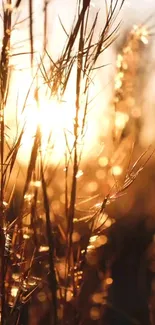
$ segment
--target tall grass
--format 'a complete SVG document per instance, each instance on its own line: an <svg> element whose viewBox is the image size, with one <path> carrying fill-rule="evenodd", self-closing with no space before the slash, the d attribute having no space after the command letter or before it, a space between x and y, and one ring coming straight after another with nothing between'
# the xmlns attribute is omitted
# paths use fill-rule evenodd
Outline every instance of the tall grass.
<svg viewBox="0 0 155 325"><path fill-rule="evenodd" d="M72 75L74 72L75 108L75 114L73 122L72 142L69 141L68 130L64 130L65 145L64 166L64 183L63 192L65 193L62 217L54 211L52 198L49 193L53 179L59 172L59 168L54 166L52 158L49 163L49 147L51 150L52 129L49 134L47 142L47 149L43 152L43 137L40 124L36 129L29 161L27 165L24 180L19 198L18 206L14 206L17 193L17 181L22 169L19 165L18 156L21 147L26 125L21 128L12 144L8 141L5 114L6 105L12 110L8 97L11 85L11 69L9 64L11 59L11 48L10 43L14 26L12 22L12 18L15 9L23 8L21 0L14 2L7 0L3 2L3 34L0 65L0 89L1 93L0 110L0 130L1 134L0 151L1 155L0 218L0 234L1 238L0 251L0 290L1 324L6 325L28 324L28 320L23 321L31 302L40 292L49 304L51 309L48 320L48 324L82 324L87 320L78 307L86 280L89 261L93 263L93 254L96 242L97 247L106 244L107 238L103 233L106 228L106 223L109 218L105 211L107 204L123 195L143 169L147 161L141 162L147 152L143 153L133 166L129 168L120 188L115 180L113 186L99 202L95 201L89 209L84 211L79 209L79 175L84 149L84 141L90 104L90 87L95 77L96 71L105 65L98 66L99 59L102 54L117 38L120 25L116 19L125 1L110 1L110 5L105 0L105 22L97 38L94 37L98 24L99 13L96 14L94 20L90 23L90 1L77 1L77 11L69 34L60 18L60 22L67 39L59 58L55 62L48 50L48 36L47 32L48 20L48 1L43 1L44 14L43 53L36 68L34 40L33 0L28 0L29 21L30 68L32 72L32 82L29 88L22 110L26 110L26 103L34 86L34 97L38 107L40 98L40 86L37 82L41 78L50 99L57 98L57 102L63 102ZM106 304L109 285L111 282L110 267L108 264L103 275L104 298L100 304L103 310ZM96 193L95 197L84 197L80 203L91 202L100 196ZM12 187L12 179L17 171L17 178ZM82 235L79 233L82 228Z"/></svg>

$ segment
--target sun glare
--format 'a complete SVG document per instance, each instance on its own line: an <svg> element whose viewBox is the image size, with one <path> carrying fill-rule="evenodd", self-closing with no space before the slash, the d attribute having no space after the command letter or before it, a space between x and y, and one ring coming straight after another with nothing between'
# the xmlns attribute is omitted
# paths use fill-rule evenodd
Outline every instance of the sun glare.
<svg viewBox="0 0 155 325"><path fill-rule="evenodd" d="M24 83L26 85L28 90L31 83L31 79L29 75L23 71L19 78L21 78L21 89L19 89L18 110L17 114L18 116L18 123L21 129L24 124L24 133L20 150L18 156L19 161L23 164L27 164L28 159L29 159L37 128L39 126L41 134L41 149L51 160L52 165L63 161L65 152L68 145L69 145L71 151L74 144L74 134L75 104L75 94L70 83L63 99L59 100L51 96L50 91L47 91L47 86L40 83L38 89L38 98L35 97L35 87L33 86L28 97L28 98L23 111L23 103L27 93L23 85ZM101 122L101 110L103 111L100 106L99 113L98 115L92 107L88 112L85 122L85 126L83 134L81 134L84 112L85 101L82 97L81 101L81 105L79 113L79 138L78 140L79 150L81 150L84 144L83 157L84 159L91 155L95 155L96 145L100 136L100 132L99 123L103 123L103 121ZM98 86L95 85L95 90L92 86L91 96L98 92ZM67 147L66 145L66 138L67 139ZM105 127L104 132L105 134Z"/></svg>
<svg viewBox="0 0 155 325"><path fill-rule="evenodd" d="M73 131L75 111L74 105L73 101L59 101L55 98L50 98L46 94L45 96L46 90L43 86L39 93L39 97L37 101L33 95L33 91L30 93L28 101L25 107L23 112L18 111L18 122L21 128L24 124L24 134L22 139L22 143L19 154L19 160L25 164L30 154L36 133L37 127L39 126L41 134L41 149L44 153L51 154L53 158L51 163L60 161L65 153L66 145L66 139L65 135L66 133L68 144L71 146L73 142Z"/></svg>
<svg viewBox="0 0 155 325"><path fill-rule="evenodd" d="M73 118L71 110L68 106L67 108L65 103L62 104L57 101L53 99L51 100L45 100L40 102L38 106L35 100L33 107L30 107L25 110L25 114L21 117L25 120L25 131L22 142L22 146L21 150L30 150L30 146L32 146L34 139L37 127L39 125L42 137L41 142L42 140L41 148L43 152L48 151L48 153L52 152L55 160L59 160L64 153L66 145L65 138L65 132L74 132L73 131L73 126L72 122ZM70 141L73 136L72 133L70 133ZM22 157L20 154L20 160ZM24 160L26 158L23 156Z"/></svg>

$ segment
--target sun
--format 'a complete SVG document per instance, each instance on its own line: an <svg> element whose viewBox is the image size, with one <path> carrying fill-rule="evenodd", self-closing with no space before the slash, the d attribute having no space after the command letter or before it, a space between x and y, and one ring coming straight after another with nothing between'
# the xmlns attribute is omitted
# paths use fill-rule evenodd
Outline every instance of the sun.
<svg viewBox="0 0 155 325"><path fill-rule="evenodd" d="M52 162L55 163L62 159L65 153L66 147L66 139L65 134L66 132L69 145L72 146L74 140L73 131L74 109L71 105L69 105L65 102L60 102L55 99L50 99L42 98L38 103L34 100L31 106L27 107L21 117L20 123L25 124L24 133L22 140L22 144L19 155L19 159L24 163L26 162L33 144L36 133L37 127L39 126L41 134L41 151L52 156Z"/></svg>
<svg viewBox="0 0 155 325"><path fill-rule="evenodd" d="M36 83L32 86L32 76L29 71L22 70L21 72L18 71L15 75L13 80L12 95L9 102L15 101L18 93L17 116L18 130L21 130L24 125L24 131L18 155L18 161L23 165L27 166L30 156L36 133L37 127L39 126L41 134L41 149L48 157L48 163L54 165L60 163L64 164L65 155L68 148L72 153L75 140L74 135L74 128L76 108L76 95L74 87L75 82L73 73L63 98L60 99L52 96L50 89L43 82L42 78L38 78ZM79 153L81 149L83 161L86 161L88 158L97 156L103 148L103 143L100 144L99 139L102 133L106 136L107 130L105 126L106 117L102 118L105 109L100 97L96 97L96 101L92 101L97 93L99 93L100 87L99 79L94 84L90 86L90 95L88 111L85 121L85 126L83 134L81 132L83 121L85 102L84 96L81 96L80 103L78 130L79 134L78 143ZM10 138L15 138L16 128L13 128L13 120L16 112L10 113L8 108L7 118L8 116L8 125L11 125L11 134ZM36 94L36 88L37 90L37 97Z"/></svg>

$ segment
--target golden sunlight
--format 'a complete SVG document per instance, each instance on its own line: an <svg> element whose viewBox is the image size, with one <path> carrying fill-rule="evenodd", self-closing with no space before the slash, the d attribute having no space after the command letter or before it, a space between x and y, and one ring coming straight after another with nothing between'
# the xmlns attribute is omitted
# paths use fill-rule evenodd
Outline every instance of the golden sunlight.
<svg viewBox="0 0 155 325"><path fill-rule="evenodd" d="M71 151L74 144L74 134L75 104L75 93L70 82L62 100L52 97L50 92L46 85L42 84L41 78L38 82L37 87L31 86L32 78L28 72L23 71L16 73L13 79L15 85L13 89L13 93L9 99L15 101L16 83L19 79L21 85L19 89L17 117L17 123L20 131L24 125L24 133L21 146L18 155L18 159L22 164L26 165L30 155L36 132L38 125L40 128L42 139L41 149L49 161L50 158L53 165L63 161L66 150L66 138ZM88 109L88 113L86 117L84 133L84 138L81 132L83 120L85 100L81 98L81 105L79 113L79 138L78 142L80 151L84 145L83 155L83 159L98 154L104 148L103 144L99 143L99 139L102 135L106 136L108 131L107 124L105 127L105 119L100 118L105 110L106 104L104 100L101 108L101 98L94 99L100 88L100 84L98 78L96 78L96 84L90 86L90 102L94 100L93 104ZM6 117L10 126L12 118L8 111ZM11 132L11 138L15 137L15 131L12 127ZM25 99L29 91L29 94L25 104ZM73 84L74 74L71 79ZM97 111L95 108L97 104ZM82 175L78 175L79 178Z"/></svg>
<svg viewBox="0 0 155 325"><path fill-rule="evenodd" d="M49 155L52 151L52 154L54 161L59 161L62 157L65 152L66 145L64 133L68 130L70 131L70 139L72 139L73 125L72 120L73 122L73 111L71 106L65 104L67 103L60 103L54 99L49 100L45 99L39 101L39 105L34 99L33 106L25 109L25 113L21 116L25 123L25 130L22 142L22 146L20 154L19 159L24 163L29 153L31 147L33 143L36 130L39 125L42 137L42 141L41 148L43 152L48 152Z"/></svg>

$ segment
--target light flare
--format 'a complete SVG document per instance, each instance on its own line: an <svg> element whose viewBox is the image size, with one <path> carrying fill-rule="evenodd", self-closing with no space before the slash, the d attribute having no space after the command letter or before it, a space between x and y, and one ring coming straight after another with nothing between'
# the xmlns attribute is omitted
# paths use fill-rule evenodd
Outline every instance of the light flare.
<svg viewBox="0 0 155 325"><path fill-rule="evenodd" d="M16 297L18 292L18 287L16 286L12 286L11 291L11 295L12 297Z"/></svg>

